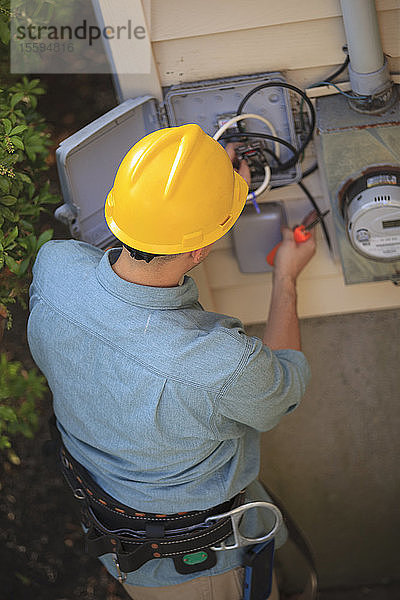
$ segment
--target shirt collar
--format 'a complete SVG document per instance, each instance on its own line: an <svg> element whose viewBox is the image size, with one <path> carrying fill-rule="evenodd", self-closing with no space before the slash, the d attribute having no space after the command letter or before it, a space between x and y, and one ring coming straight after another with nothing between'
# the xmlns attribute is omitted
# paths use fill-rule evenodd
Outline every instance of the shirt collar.
<svg viewBox="0 0 400 600"><path fill-rule="evenodd" d="M125 281L114 272L111 265L116 259L120 252L120 249L110 249L104 254L96 268L96 275L99 282L109 293L125 301L138 306L159 309L176 309L191 306L198 300L198 290L196 285L192 278L185 275L182 284L175 287L167 287L169 288L146 286Z"/></svg>

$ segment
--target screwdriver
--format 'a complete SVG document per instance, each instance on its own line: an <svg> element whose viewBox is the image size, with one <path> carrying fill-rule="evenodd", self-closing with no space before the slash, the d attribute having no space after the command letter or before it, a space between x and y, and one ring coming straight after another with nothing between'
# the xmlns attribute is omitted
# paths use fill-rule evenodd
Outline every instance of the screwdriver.
<svg viewBox="0 0 400 600"><path fill-rule="evenodd" d="M308 240L311 236L311 229L315 227L329 212L329 208L328 210L321 214L308 225L298 225L293 228L294 237L295 243L302 243ZM274 246L274 247L268 254L266 258L267 261L270 266L273 266L276 253L278 250L282 242L280 242Z"/></svg>

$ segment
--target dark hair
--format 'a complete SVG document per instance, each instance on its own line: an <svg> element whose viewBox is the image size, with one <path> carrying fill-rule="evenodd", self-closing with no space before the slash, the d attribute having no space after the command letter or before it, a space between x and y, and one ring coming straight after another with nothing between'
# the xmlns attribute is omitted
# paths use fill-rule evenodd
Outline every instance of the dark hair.
<svg viewBox="0 0 400 600"><path fill-rule="evenodd" d="M127 249L131 256L133 258L137 260L143 260L147 263L148 263L152 260L157 257L171 258L177 256L176 254L171 255L159 254L154 254L135 249L125 244L122 245Z"/></svg>

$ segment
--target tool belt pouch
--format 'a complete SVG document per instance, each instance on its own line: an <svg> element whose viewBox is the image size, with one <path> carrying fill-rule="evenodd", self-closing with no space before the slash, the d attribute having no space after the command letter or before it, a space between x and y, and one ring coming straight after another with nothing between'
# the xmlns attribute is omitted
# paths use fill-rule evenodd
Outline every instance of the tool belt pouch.
<svg viewBox="0 0 400 600"><path fill-rule="evenodd" d="M60 445L60 455L62 472L76 499L80 502L82 521L85 531L86 551L95 558L112 552L121 582L125 574L136 570L149 560L163 558L172 558L177 572L183 574L189 574L209 569L217 563L216 553L211 548L231 535L232 531L232 523L229 517L219 519L211 524L204 523L207 517L226 512L244 503L245 491L241 492L231 500L220 505L206 510L166 515L139 512L122 504L102 490L85 469Z"/></svg>
<svg viewBox="0 0 400 600"><path fill-rule="evenodd" d="M274 556L274 540L256 545L246 550L244 557L245 574L244 587L244 595L243 600L265 600L269 598L271 593Z"/></svg>

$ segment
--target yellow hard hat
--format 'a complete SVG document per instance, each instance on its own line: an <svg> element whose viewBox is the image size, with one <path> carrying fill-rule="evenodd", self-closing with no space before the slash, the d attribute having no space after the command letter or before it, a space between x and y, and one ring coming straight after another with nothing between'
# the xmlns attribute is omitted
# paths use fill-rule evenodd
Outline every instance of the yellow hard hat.
<svg viewBox="0 0 400 600"><path fill-rule="evenodd" d="M243 178L234 171L231 161L222 146L208 135L196 123L181 126L158 130L144 137L127 152L118 169L113 187L107 197L105 205L105 217L110 230L123 243L135 249L155 254L169 254L182 253L206 246L216 241L230 229L241 214L249 189Z"/></svg>

